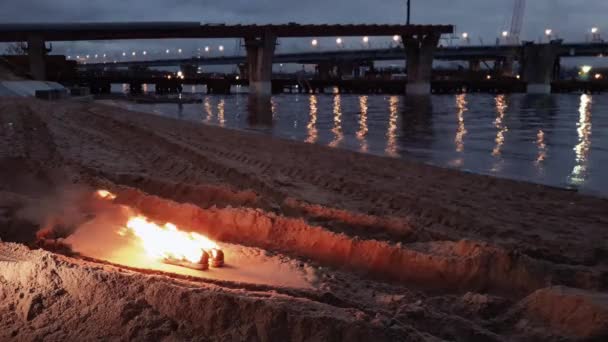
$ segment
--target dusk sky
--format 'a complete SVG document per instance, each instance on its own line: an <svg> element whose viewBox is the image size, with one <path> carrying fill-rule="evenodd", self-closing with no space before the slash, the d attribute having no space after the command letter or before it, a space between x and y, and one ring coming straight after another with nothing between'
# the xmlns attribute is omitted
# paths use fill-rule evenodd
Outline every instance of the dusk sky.
<svg viewBox="0 0 608 342"><path fill-rule="evenodd" d="M210 0L113 0L95 1L73 0L5 0L0 2L0 22L66 22L115 21L199 21L209 23L285 23L289 22L308 23L400 23L405 21L405 0L364 1L358 0L228 0L224 1ZM501 31L509 28L514 0L413 0L413 23L428 24L455 24L457 32L466 32L470 34L472 44L479 44L482 37L484 44L493 43ZM551 27L558 36L567 40L584 41L591 27L597 26L608 34L608 26L602 26L608 11L608 0L528 0L522 39L537 40L542 37L545 28ZM190 51L194 48L206 45L216 46L225 45L227 53L231 53L237 45L235 40L211 41L169 41L70 43L54 44L55 52L78 53L102 53L117 54L123 49L155 50L159 51L173 47ZM307 40L284 40L278 51L308 48ZM345 39L347 47L360 47L359 38ZM332 39L325 39L320 42L325 48L336 47ZM388 44L388 40L375 40L377 47Z"/></svg>

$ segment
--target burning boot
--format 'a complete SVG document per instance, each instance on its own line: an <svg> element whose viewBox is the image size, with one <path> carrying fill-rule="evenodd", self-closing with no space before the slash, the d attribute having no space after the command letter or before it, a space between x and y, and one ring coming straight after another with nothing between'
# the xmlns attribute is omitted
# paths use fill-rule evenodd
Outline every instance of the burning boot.
<svg viewBox="0 0 608 342"><path fill-rule="evenodd" d="M215 248L211 250L211 255L210 262L211 266L216 267L222 267L224 264L224 254L222 250Z"/></svg>
<svg viewBox="0 0 608 342"><path fill-rule="evenodd" d="M170 256L165 257L163 260L164 263L185 267L197 270L207 270L209 267L209 254L203 250L200 260L197 262L193 262L188 260L184 258L180 259L174 258ZM223 255L222 258L223 261Z"/></svg>

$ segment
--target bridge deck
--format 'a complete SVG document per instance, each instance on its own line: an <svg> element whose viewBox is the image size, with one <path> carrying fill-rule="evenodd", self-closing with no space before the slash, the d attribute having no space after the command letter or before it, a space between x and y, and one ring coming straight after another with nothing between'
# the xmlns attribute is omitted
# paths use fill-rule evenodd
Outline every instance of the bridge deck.
<svg viewBox="0 0 608 342"><path fill-rule="evenodd" d="M232 38L255 37L269 31L280 37L310 37L333 36L381 36L435 34L453 33L453 25L387 25L359 24L339 25L335 24L315 25L290 23L286 24L258 25L242 25L206 24L195 22L137 22L135 23L39 23L0 24L0 42L26 41L31 34L41 36L47 41L109 40L134 39L191 38Z"/></svg>

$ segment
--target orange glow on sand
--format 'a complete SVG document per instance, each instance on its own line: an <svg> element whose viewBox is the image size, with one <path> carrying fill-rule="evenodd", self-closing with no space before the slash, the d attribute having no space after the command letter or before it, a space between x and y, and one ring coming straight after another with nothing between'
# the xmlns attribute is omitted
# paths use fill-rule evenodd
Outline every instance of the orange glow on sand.
<svg viewBox="0 0 608 342"><path fill-rule="evenodd" d="M210 262L213 267L223 266L224 260L223 253L217 243L205 236L198 233L179 230L177 226L169 222L161 226L151 221L143 215L129 215L128 220L117 232L120 236L134 236L141 245L149 257L164 262L192 268L202 269L206 269ZM116 198L116 195L106 190L101 189L96 191L96 195L103 199L112 200Z"/></svg>

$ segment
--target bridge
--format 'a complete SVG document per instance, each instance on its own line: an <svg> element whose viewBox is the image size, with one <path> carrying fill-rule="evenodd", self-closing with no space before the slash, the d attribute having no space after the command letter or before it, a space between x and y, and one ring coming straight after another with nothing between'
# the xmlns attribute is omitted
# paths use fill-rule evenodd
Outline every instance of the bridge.
<svg viewBox="0 0 608 342"><path fill-rule="evenodd" d="M273 63L317 64L329 62L352 61L390 61L403 59L406 51L401 47L394 48L322 51L314 51L278 54L273 57ZM523 51L523 45L496 45L492 46L472 46L438 47L434 54L434 59L448 61L471 61L475 62L486 60L494 61L509 58L520 61ZM133 61L120 61L82 64L78 66L82 70L92 70L110 67L159 67L180 66L185 64L194 65L239 65L247 62L245 55L236 56L194 57L188 58L156 59ZM557 52L558 57L584 57L604 55L608 55L608 43L572 43L562 44Z"/></svg>
<svg viewBox="0 0 608 342"><path fill-rule="evenodd" d="M408 76L407 91L412 94L429 94L433 55L442 34L453 33L452 25L304 25L293 23L278 25L242 25L204 24L196 22L154 22L140 23L73 23L57 24L43 23L21 24L0 24L0 42L14 42L27 41L31 74L38 79L45 79L45 56L47 52L45 42L50 41L81 41L104 40L184 38L244 38L247 55L249 86L251 93L258 97L267 97L271 95L271 78L273 58L278 37L366 36L401 36L406 48Z"/></svg>
<svg viewBox="0 0 608 342"><path fill-rule="evenodd" d="M245 64L250 91L257 96L266 97L271 94L272 63L312 63L327 66L327 61L388 60L406 59L407 67L407 78L406 93L411 94L429 94L433 59L468 60L472 69L479 68L480 61L493 60L504 70L509 71L517 59L521 67L521 75L529 93L549 93L561 57L576 56L594 56L608 53L608 45L602 42L596 43L565 44L559 39L546 44L535 44L528 41L521 45L438 47L441 35L453 32L453 27L449 25L306 25L292 23L281 25L243 25L203 24L196 22L151 22L145 23L23 24L0 24L0 42L27 41L31 74L42 80L45 76L45 41L189 38L239 38L245 40L246 56L162 60L116 63L116 66L160 66L188 64ZM282 54L274 55L278 37L368 36L389 36L400 35L405 47L400 49L368 49L351 51L313 52ZM89 65L84 68L95 68L101 65Z"/></svg>

